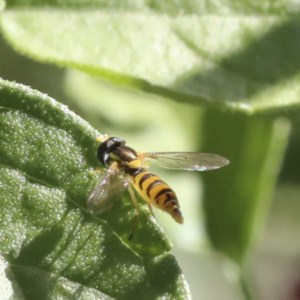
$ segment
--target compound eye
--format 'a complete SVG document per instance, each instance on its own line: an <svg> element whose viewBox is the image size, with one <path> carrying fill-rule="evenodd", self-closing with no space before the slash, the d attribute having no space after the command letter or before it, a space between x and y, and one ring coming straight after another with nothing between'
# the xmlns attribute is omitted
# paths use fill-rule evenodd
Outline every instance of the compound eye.
<svg viewBox="0 0 300 300"><path fill-rule="evenodd" d="M98 148L97 155L99 160L102 164L107 165L109 157L108 144L106 140L105 142L101 143Z"/></svg>
<svg viewBox="0 0 300 300"><path fill-rule="evenodd" d="M108 166L110 163L111 158L110 157L109 153L104 153L103 158L103 162L105 166Z"/></svg>
<svg viewBox="0 0 300 300"><path fill-rule="evenodd" d="M99 161L106 166L110 164L111 160L110 157L110 153L114 152L116 148L121 147L124 145L125 145L125 140L121 138L117 137L113 137L106 140L99 145L97 154L98 156Z"/></svg>

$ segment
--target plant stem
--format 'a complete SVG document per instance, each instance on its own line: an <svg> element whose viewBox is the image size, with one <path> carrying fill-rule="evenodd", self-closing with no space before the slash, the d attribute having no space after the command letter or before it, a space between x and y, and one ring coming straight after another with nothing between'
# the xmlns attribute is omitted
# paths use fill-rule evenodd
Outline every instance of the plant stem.
<svg viewBox="0 0 300 300"><path fill-rule="evenodd" d="M249 288L247 283L243 274L240 275L239 283L241 290L245 300L251 300L253 299Z"/></svg>

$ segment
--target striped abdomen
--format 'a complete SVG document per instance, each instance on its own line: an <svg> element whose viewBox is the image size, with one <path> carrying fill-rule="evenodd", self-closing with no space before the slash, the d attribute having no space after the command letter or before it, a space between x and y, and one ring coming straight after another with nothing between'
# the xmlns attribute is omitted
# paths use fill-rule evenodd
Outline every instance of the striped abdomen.
<svg viewBox="0 0 300 300"><path fill-rule="evenodd" d="M135 171L130 173L130 177L132 178L132 182L136 190L147 203L156 207L170 214L174 218L177 223L183 223L183 219L175 192L163 181L157 176L153 174L148 172L145 169L141 168L139 169L135 169Z"/></svg>

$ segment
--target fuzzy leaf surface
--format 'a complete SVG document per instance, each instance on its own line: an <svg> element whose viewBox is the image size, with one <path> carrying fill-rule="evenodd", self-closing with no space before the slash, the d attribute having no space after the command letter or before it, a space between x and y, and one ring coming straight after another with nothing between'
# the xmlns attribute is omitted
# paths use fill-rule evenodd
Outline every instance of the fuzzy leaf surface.
<svg viewBox="0 0 300 300"><path fill-rule="evenodd" d="M99 165L96 158L97 143L95 139L98 134L91 126L64 106L47 96L21 85L0 80L0 251L5 263L5 273L13 288L15 296L21 294L26 299L66 298L87 299L131 299L137 295L142 299L169 297L173 299L187 299L188 290L182 274L173 256L169 255L170 244L147 210L142 209L141 218L133 240L128 240L131 229L134 210L128 196L124 195L111 210L105 214L94 217L85 211L87 197L98 179L91 171Z"/></svg>

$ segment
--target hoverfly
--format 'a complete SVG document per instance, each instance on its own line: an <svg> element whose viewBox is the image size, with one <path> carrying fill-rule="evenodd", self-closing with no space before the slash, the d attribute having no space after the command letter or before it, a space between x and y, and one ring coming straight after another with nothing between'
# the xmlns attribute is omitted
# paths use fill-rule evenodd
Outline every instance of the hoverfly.
<svg viewBox="0 0 300 300"><path fill-rule="evenodd" d="M151 204L152 205L170 214L176 222L182 224L184 221L176 195L169 185L162 180L157 175L153 174L148 171L148 161L152 159L157 161L159 166L164 168L180 170L197 171L204 171L217 169L226 165L230 162L225 158L216 154L191 152L159 152L139 153L127 146L124 139L117 137L109 137L106 136L98 138L103 142L99 145L97 154L100 162L107 168L104 176L96 185L87 199L87 208L91 213L96 214L106 211L111 205L110 199L123 189L129 188L130 195L134 204L138 212L138 206L133 189L146 201L152 214Z"/></svg>

